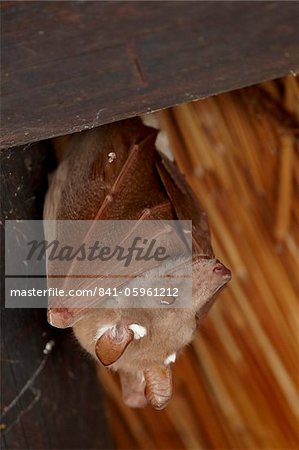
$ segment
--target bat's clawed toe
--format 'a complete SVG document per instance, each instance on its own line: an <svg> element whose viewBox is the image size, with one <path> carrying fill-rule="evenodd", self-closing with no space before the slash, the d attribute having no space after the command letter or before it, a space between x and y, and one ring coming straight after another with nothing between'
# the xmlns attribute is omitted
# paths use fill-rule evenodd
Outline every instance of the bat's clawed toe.
<svg viewBox="0 0 299 450"><path fill-rule="evenodd" d="M55 327L62 329L67 328L73 325L78 319L74 314L72 309L64 308L48 308L47 313L47 317L48 323Z"/></svg>
<svg viewBox="0 0 299 450"><path fill-rule="evenodd" d="M117 325L107 329L97 340L95 347L95 352L99 360L104 366L108 366L113 364L119 359L133 339L134 339L134 335L133 331L123 326L117 326Z"/></svg>

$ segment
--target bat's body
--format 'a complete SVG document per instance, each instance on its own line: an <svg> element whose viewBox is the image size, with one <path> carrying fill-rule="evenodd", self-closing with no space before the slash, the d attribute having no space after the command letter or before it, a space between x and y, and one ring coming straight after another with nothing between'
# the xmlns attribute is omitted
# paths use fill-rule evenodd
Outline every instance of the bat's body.
<svg viewBox="0 0 299 450"><path fill-rule="evenodd" d="M154 146L156 131L143 125L139 119L132 119L73 136L63 144L66 148L63 159L53 178L45 204L44 219L103 219L162 220L192 219L193 269L192 307L186 308L155 308L147 309L133 308L93 309L76 311L54 309L49 311L49 320L53 325L64 327L73 325L76 337L86 350L105 365L120 373L124 398L129 406L143 406L148 402L158 409L164 407L171 397L171 374L169 365L183 348L191 342L198 321L203 318L212 304L219 289L230 280L230 272L213 255L206 216L186 182L171 162L157 153ZM135 287L144 287L144 282L137 278L129 283Z"/></svg>

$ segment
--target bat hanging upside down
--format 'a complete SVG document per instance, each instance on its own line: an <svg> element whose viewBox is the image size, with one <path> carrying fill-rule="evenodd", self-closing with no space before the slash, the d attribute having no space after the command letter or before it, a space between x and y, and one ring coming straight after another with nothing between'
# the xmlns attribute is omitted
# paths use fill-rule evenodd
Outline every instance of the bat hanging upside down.
<svg viewBox="0 0 299 450"><path fill-rule="evenodd" d="M171 365L185 346L191 342L197 327L212 305L218 292L231 278L230 271L214 257L210 242L209 229L206 214L201 208L194 194L174 164L155 148L155 143L158 131L151 127L145 126L140 118L134 118L53 140L56 150L61 156L59 165L51 180L44 207L44 219L69 220L192 220L192 307L185 308L149 309L130 308L102 309L88 309L48 308L48 320L52 325L62 328L73 326L74 333L83 348L103 365L119 373L125 403L132 407L142 407L149 403L156 409L163 409L170 400L172 393Z"/></svg>

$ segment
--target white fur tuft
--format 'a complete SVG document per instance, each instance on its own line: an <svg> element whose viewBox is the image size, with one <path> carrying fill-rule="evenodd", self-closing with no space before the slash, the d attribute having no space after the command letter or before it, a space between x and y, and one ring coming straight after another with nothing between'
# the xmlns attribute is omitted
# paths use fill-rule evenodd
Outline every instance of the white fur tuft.
<svg viewBox="0 0 299 450"><path fill-rule="evenodd" d="M147 332L146 328L138 324L130 324L128 328L133 331L134 335L134 339L140 339L146 336Z"/></svg>
<svg viewBox="0 0 299 450"><path fill-rule="evenodd" d="M107 330L111 329L115 329L116 327L116 325L110 324L112 325L107 325L99 328L96 333L94 339L94 341L97 341Z"/></svg>
<svg viewBox="0 0 299 450"><path fill-rule="evenodd" d="M170 363L174 363L176 359L176 353L174 353L170 355L164 360L164 364L166 365L169 365Z"/></svg>

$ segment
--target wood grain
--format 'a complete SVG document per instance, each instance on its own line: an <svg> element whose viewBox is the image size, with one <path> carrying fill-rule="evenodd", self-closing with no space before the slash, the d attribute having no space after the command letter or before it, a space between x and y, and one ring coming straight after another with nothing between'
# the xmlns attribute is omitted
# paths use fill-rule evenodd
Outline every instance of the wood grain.
<svg viewBox="0 0 299 450"><path fill-rule="evenodd" d="M1 368L0 447L8 449L83 449L93 448L102 449L113 448L105 419L101 391L95 375L92 361L84 356L71 333L67 333L56 330L47 324L46 309L5 309L4 304L4 220L1 225ZM18 148L4 150L1 155L1 208L3 219L42 219L43 196L47 188L47 172L51 167L50 148L45 142ZM16 239L16 253L18 250L18 243Z"/></svg>
<svg viewBox="0 0 299 450"><path fill-rule="evenodd" d="M50 2L12 2L2 2L2 103L1 114L2 132L1 147L9 147L86 129L106 123L249 85L299 70L298 2L158 2Z"/></svg>

